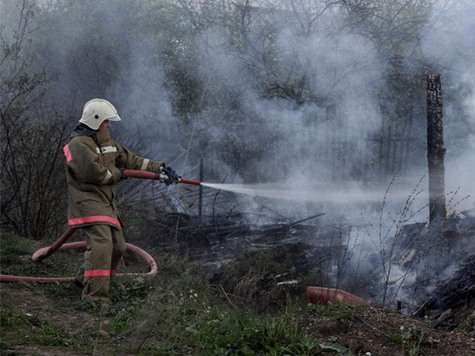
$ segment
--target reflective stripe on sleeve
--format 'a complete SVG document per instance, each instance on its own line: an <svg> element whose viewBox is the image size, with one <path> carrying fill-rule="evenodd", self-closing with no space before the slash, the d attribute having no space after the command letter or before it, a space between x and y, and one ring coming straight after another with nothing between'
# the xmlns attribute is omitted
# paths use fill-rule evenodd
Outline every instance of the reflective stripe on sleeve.
<svg viewBox="0 0 475 356"><path fill-rule="evenodd" d="M102 154L103 153L110 153L117 152L117 148L114 146L104 146L106 147L101 147Z"/></svg>
<svg viewBox="0 0 475 356"><path fill-rule="evenodd" d="M145 171L147 167L149 162L150 162L150 159L145 158L143 161L143 162L142 166L140 170Z"/></svg>
<svg viewBox="0 0 475 356"><path fill-rule="evenodd" d="M66 158L67 163L68 162L72 161L72 155L68 144L63 147L63 152Z"/></svg>
<svg viewBox="0 0 475 356"><path fill-rule="evenodd" d="M102 184L107 184L111 177L112 177L112 174L108 169L106 175L104 179L101 183Z"/></svg>
<svg viewBox="0 0 475 356"><path fill-rule="evenodd" d="M96 215L94 216L89 216L80 218L70 219L68 221L68 225L71 226L87 223L100 222L108 222L113 224L119 227L121 227L120 221L119 220L109 216L101 215Z"/></svg>
<svg viewBox="0 0 475 356"><path fill-rule="evenodd" d="M114 274L115 272L115 270L88 270L90 271L85 271L84 274L85 277L95 277L106 276L110 276Z"/></svg>
<svg viewBox="0 0 475 356"><path fill-rule="evenodd" d="M98 154L103 153L101 154L117 152L117 148L114 146L106 146L102 147L96 147L96 150Z"/></svg>

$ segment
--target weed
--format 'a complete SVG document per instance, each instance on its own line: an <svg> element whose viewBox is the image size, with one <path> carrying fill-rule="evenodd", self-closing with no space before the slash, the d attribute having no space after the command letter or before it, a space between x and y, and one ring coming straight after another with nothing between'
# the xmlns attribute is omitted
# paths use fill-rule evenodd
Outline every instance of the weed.
<svg viewBox="0 0 475 356"><path fill-rule="evenodd" d="M25 258L23 257L25 254L29 254L34 251L31 247L31 243L26 239L10 233L1 231L1 238L0 261L3 274L7 274L11 271L15 271L17 269L14 267L23 266Z"/></svg>
<svg viewBox="0 0 475 356"><path fill-rule="evenodd" d="M297 356L316 355L325 355L329 354L338 355L352 355L350 351L346 348L338 344L332 343L320 343L313 340L308 339L300 343L293 343L282 349L283 353L279 353L282 355L293 355Z"/></svg>
<svg viewBox="0 0 475 356"><path fill-rule="evenodd" d="M401 327L401 333L393 333L388 336L389 341L394 342L401 345L403 355L407 349L409 356L419 356L419 350L425 334L424 331L418 332L414 331L410 329L405 331L404 327Z"/></svg>
<svg viewBox="0 0 475 356"><path fill-rule="evenodd" d="M465 320L461 326L456 330L459 331L463 331L471 333L472 335L475 334L475 312L472 312Z"/></svg>
<svg viewBox="0 0 475 356"><path fill-rule="evenodd" d="M332 303L328 305L316 304L308 304L307 309L307 313L311 315L324 315L328 316L330 320L333 320L343 322L352 319L355 312L358 308L362 309L368 307L364 305L354 305L339 303Z"/></svg>
<svg viewBox="0 0 475 356"><path fill-rule="evenodd" d="M331 314L330 320L331 319L332 320L343 321L351 319L354 313L355 307L355 306L348 305L339 303L337 303L337 307Z"/></svg>
<svg viewBox="0 0 475 356"><path fill-rule="evenodd" d="M41 243L9 233L1 231L1 238L0 263L2 274L13 275L39 277L69 277L75 274L81 262L76 257L80 256L82 259L82 253L75 251L59 251L41 262L32 261L31 257L35 251L41 247L49 246L47 242Z"/></svg>
<svg viewBox="0 0 475 356"><path fill-rule="evenodd" d="M1 337L3 342L7 343L20 337L25 344L34 344L52 346L66 346L72 343L71 336L60 327L49 321L32 314L25 314L17 313L5 308L2 308L1 313L1 322L2 328Z"/></svg>
<svg viewBox="0 0 475 356"><path fill-rule="evenodd" d="M309 303L307 306L307 312L311 315L325 315L327 312L327 308L325 305L321 304L315 304Z"/></svg>

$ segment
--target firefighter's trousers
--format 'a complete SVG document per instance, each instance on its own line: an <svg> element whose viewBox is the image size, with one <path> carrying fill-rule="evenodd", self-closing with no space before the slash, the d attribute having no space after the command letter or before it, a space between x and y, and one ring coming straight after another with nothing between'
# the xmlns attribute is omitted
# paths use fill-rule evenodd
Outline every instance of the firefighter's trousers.
<svg viewBox="0 0 475 356"><path fill-rule="evenodd" d="M110 302L109 292L110 286L110 280L121 260L125 252L126 248L122 230L108 225L92 225L81 228L85 235L87 247L84 257L84 262L75 278L85 286L82 293L82 299L85 300L95 301L100 300Z"/></svg>

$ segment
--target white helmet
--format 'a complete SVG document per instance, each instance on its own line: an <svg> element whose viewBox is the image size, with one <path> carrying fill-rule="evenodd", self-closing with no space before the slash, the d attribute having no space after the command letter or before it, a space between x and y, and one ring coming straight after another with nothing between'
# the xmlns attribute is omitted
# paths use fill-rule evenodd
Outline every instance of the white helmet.
<svg viewBox="0 0 475 356"><path fill-rule="evenodd" d="M113 105L106 100L97 98L88 101L84 106L82 116L79 122L84 124L93 130L97 130L103 121L107 120L112 121L122 121L118 115L117 111Z"/></svg>

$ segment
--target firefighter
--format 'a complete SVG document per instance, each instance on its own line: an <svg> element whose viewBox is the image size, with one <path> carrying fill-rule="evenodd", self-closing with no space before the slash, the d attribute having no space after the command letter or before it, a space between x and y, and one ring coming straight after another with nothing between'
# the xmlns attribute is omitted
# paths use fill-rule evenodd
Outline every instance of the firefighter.
<svg viewBox="0 0 475 356"><path fill-rule="evenodd" d="M96 98L89 101L84 105L82 116L78 124L72 132L69 143L64 146L63 150L66 160L65 168L68 187L68 225L73 228L80 228L84 232L87 246L84 258L84 262L76 276L75 284L83 289L82 294L82 299L88 301L110 303L109 291L110 287L110 280L119 264L126 249L123 233L123 225L114 198L115 187L116 183L126 178L123 173L124 169L144 170L159 173L165 173L169 178L165 183L170 184L178 179L176 172L162 162L140 157L114 141L109 135L110 121L121 121L116 109L111 103L106 100Z"/></svg>

